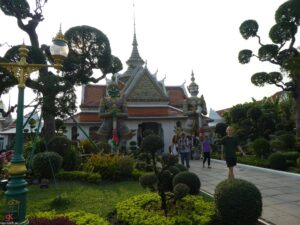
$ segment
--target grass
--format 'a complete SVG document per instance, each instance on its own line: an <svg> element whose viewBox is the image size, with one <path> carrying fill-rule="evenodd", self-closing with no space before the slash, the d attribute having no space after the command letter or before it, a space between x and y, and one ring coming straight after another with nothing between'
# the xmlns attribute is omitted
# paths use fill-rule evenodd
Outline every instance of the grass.
<svg viewBox="0 0 300 225"><path fill-rule="evenodd" d="M130 181L123 181L125 182L120 182L98 185L70 182L63 182L56 185L52 184L48 189L40 189L38 185L28 185L29 192L27 194L27 213L32 214L36 212L52 210L50 206L51 201L60 194L64 197L68 198L71 202L68 207L57 211L67 212L72 211L79 211L79 210L97 214L104 217L113 210L117 202L124 200L134 195L145 192L138 182ZM0 209L4 209L4 193L0 192Z"/></svg>

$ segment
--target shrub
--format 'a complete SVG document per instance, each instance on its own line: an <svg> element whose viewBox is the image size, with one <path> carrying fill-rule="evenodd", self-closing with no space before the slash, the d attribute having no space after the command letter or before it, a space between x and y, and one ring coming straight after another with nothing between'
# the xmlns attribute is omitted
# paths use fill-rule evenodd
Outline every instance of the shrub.
<svg viewBox="0 0 300 225"><path fill-rule="evenodd" d="M104 219L98 215L81 211L64 213L65 214L59 214L55 211L52 211L48 212L43 212L37 213L31 216L31 218L44 218L51 219L59 217L65 217L69 218L69 220L74 222L77 225L109 225L109 223Z"/></svg>
<svg viewBox="0 0 300 225"><path fill-rule="evenodd" d="M81 163L81 156L79 152L75 146L71 146L71 148L66 152L64 157L63 160L63 169L67 171L79 170Z"/></svg>
<svg viewBox="0 0 300 225"><path fill-rule="evenodd" d="M286 169L287 165L286 159L284 155L281 153L274 153L270 155L268 159L269 164L270 168L279 170L283 170Z"/></svg>
<svg viewBox="0 0 300 225"><path fill-rule="evenodd" d="M101 142L97 144L99 150L97 151L99 152L100 149L100 152L106 154L111 153L111 145L109 143L105 142Z"/></svg>
<svg viewBox="0 0 300 225"><path fill-rule="evenodd" d="M155 133L150 129L146 129L145 131L144 129L143 136L144 137L146 137L150 135L153 135Z"/></svg>
<svg viewBox="0 0 300 225"><path fill-rule="evenodd" d="M267 161L265 159L257 158L256 156L252 155L247 155L247 157L244 157L238 156L238 162L244 164L256 166L261 167L267 167L269 166Z"/></svg>
<svg viewBox="0 0 300 225"><path fill-rule="evenodd" d="M133 165L134 163L129 156L120 155L112 154L98 154L94 155L91 155L87 160L83 166L84 170L88 172L100 173L103 179L118 180L121 178L124 178L130 176L133 170Z"/></svg>
<svg viewBox="0 0 300 225"><path fill-rule="evenodd" d="M33 151L33 145L32 141L28 141L24 146L24 157L25 159L29 159L30 155L31 157L32 152L34 154L33 155L38 153L46 151L46 147L45 144L44 139L43 139L39 137L35 139L35 147L34 152L31 151Z"/></svg>
<svg viewBox="0 0 300 225"><path fill-rule="evenodd" d="M79 181L91 183L97 184L100 183L101 179L101 175L98 173L91 173L83 171L61 171L63 172L59 172L56 177L59 179L63 180L72 181Z"/></svg>
<svg viewBox="0 0 300 225"><path fill-rule="evenodd" d="M261 215L262 211L262 197L260 192L256 186L249 182L244 180L238 179L228 179L219 183L216 187L214 196L217 213L221 220L225 225L252 225L256 224L258 219Z"/></svg>
<svg viewBox="0 0 300 225"><path fill-rule="evenodd" d="M88 154L92 153L96 153L99 152L99 151L90 140L86 139L80 141L80 146L83 150L84 153Z"/></svg>
<svg viewBox="0 0 300 225"><path fill-rule="evenodd" d="M194 195L198 194L201 186L201 183L199 177L194 173L186 171L183 171L174 176L173 181L173 187L180 183L186 184L190 189L190 194Z"/></svg>
<svg viewBox="0 0 300 225"><path fill-rule="evenodd" d="M145 172L137 169L133 169L132 174L132 178L135 180L139 180L140 177L144 174L145 174Z"/></svg>
<svg viewBox="0 0 300 225"><path fill-rule="evenodd" d="M259 138L255 140L254 140L252 145L254 152L257 157L266 158L270 153L270 145L268 141L264 138Z"/></svg>
<svg viewBox="0 0 300 225"><path fill-rule="evenodd" d="M159 225L186 225L197 224L206 225L210 224L213 219L215 215L213 203L211 202L205 202L201 196L187 196L173 204L171 208L167 217L162 214L161 207L161 203L159 195L155 193L148 193L146 194L137 195L131 198L124 201L118 203L116 207L118 217L121 223L133 225L148 225L152 224Z"/></svg>
<svg viewBox="0 0 300 225"><path fill-rule="evenodd" d="M129 156L123 156L122 158L121 156L118 162L118 173L120 177L129 177L132 173L134 166L134 162L133 158L132 158Z"/></svg>
<svg viewBox="0 0 300 225"><path fill-rule="evenodd" d="M142 149L147 152L151 154L152 155L156 153L163 148L164 144L162 138L160 136L152 134L146 136L143 141L142 144Z"/></svg>
<svg viewBox="0 0 300 225"><path fill-rule="evenodd" d="M130 151L135 152L138 150L137 142L135 141L130 141L129 143L129 147Z"/></svg>
<svg viewBox="0 0 300 225"><path fill-rule="evenodd" d="M288 152L283 152L282 154L285 156L286 160L296 161L297 159L300 155L300 153L296 151L292 151Z"/></svg>
<svg viewBox="0 0 300 225"><path fill-rule="evenodd" d="M181 171L178 167L174 166L171 166L166 169L169 171L170 171L170 173L174 176L177 174L181 172Z"/></svg>
<svg viewBox="0 0 300 225"><path fill-rule="evenodd" d="M159 179L160 181L158 185L158 191L161 192L170 192L172 189L172 179L173 177L170 171L166 170L162 171L159 175Z"/></svg>
<svg viewBox="0 0 300 225"><path fill-rule="evenodd" d="M148 188L152 191L156 190L155 189L156 184L157 186L158 180L155 174L153 173L147 173L143 175L139 178L139 181L142 187L147 188Z"/></svg>
<svg viewBox="0 0 300 225"><path fill-rule="evenodd" d="M298 157L297 161L297 165L300 169L300 157Z"/></svg>
<svg viewBox="0 0 300 225"><path fill-rule="evenodd" d="M280 151L284 149L285 145L283 141L277 138L274 139L270 141L270 146L273 151Z"/></svg>
<svg viewBox="0 0 300 225"><path fill-rule="evenodd" d="M283 134L278 137L280 140L284 142L286 150L287 149L291 149L295 147L296 140L295 135L287 133L288 134Z"/></svg>
<svg viewBox="0 0 300 225"><path fill-rule="evenodd" d="M174 188L174 195L176 200L180 199L184 197L189 194L190 190L190 189L187 185L182 183L178 183Z"/></svg>
<svg viewBox="0 0 300 225"><path fill-rule="evenodd" d="M50 139L48 145L47 144L48 149L46 150L56 152L63 157L64 157L66 153L70 147L71 145L71 141L67 138L64 136L54 136L54 137Z"/></svg>
<svg viewBox="0 0 300 225"><path fill-rule="evenodd" d="M170 154L168 152L167 154L163 154L161 158L162 162L163 165L167 166L174 165L178 163L178 157Z"/></svg>
<svg viewBox="0 0 300 225"><path fill-rule="evenodd" d="M58 217L56 218L51 219L43 218L33 218L29 220L29 224L27 225L75 225L77 224L71 221L66 217Z"/></svg>
<svg viewBox="0 0 300 225"><path fill-rule="evenodd" d="M63 159L62 158L58 153L54 152L42 152L37 154L36 154L33 159L33 166L32 164L34 174L40 178L53 178L53 177L60 169L61 168Z"/></svg>
<svg viewBox="0 0 300 225"><path fill-rule="evenodd" d="M60 196L55 197L50 203L50 207L53 209L62 210L64 210L70 205L71 201L70 199L64 196L58 195Z"/></svg>
<svg viewBox="0 0 300 225"><path fill-rule="evenodd" d="M184 165L180 164L175 164L175 168L176 167L181 171L187 171L187 169Z"/></svg>

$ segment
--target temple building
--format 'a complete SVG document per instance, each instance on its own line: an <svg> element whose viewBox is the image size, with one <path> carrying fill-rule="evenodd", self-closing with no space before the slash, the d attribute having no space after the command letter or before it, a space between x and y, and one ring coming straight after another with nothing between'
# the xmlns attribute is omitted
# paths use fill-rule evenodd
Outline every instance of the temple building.
<svg viewBox="0 0 300 225"><path fill-rule="evenodd" d="M132 52L129 58L126 62L127 66L127 70L123 73L119 73L115 74L117 80L123 82L122 93L127 100L128 116L126 123L129 129L135 130L135 135L130 139L138 142L141 140L143 132L148 129L161 136L164 142L164 151L167 152L176 126L181 124L183 127L188 117L183 112L184 101L189 98L184 83L177 86L166 86L164 80L157 80L157 72L153 74L149 70L146 64L139 54L135 29L132 46ZM80 107L81 111L73 117L79 125L78 127L70 117L65 123L67 130L67 134L68 138L87 139L86 135L92 137L98 131L103 119L99 115L99 107L101 99L107 95L107 85L86 85L82 87L82 97ZM207 127L207 124L204 120L203 127Z"/></svg>

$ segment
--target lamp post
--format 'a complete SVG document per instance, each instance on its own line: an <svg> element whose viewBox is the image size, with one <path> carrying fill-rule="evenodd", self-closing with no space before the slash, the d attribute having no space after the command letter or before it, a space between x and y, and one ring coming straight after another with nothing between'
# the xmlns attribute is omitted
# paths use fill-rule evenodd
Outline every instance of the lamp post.
<svg viewBox="0 0 300 225"><path fill-rule="evenodd" d="M19 48L20 61L16 63L0 63L0 67L4 68L13 74L18 79L18 105L17 110L16 133L16 140L14 148L14 153L9 171L9 181L7 185L7 190L5 193L6 198L5 219L4 217L5 222L10 222L21 225L29 224L26 218L26 196L28 189L26 188L27 184L25 180L26 169L25 162L23 155L23 123L24 101L24 92L26 79L30 76L31 73L45 67L53 67L59 71L62 69L62 64L63 60L68 54L68 47L60 28L60 30L54 39L53 37L53 44L50 48L50 51L54 60L54 65L42 64L28 64L26 60L29 51L24 44Z"/></svg>

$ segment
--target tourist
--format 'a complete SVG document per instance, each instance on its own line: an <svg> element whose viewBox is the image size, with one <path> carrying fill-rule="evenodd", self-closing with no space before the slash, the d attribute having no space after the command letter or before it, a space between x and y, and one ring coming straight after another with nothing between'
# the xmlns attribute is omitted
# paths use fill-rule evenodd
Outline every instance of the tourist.
<svg viewBox="0 0 300 225"><path fill-rule="evenodd" d="M210 140L209 140L207 135L205 135L202 142L203 156L204 156L203 163L203 168L205 167L205 163L207 159L208 168L211 168L210 163L211 156L211 152L212 148L211 149L211 144Z"/></svg>
<svg viewBox="0 0 300 225"><path fill-rule="evenodd" d="M180 154L181 160L181 164L186 166L188 168L190 167L189 163L190 145L189 141L186 136L183 132L177 142L178 148L178 150Z"/></svg>
<svg viewBox="0 0 300 225"><path fill-rule="evenodd" d="M172 138L172 142L170 148L170 154L174 156L178 156L177 141L178 137L177 139L177 135L174 135Z"/></svg>
<svg viewBox="0 0 300 225"><path fill-rule="evenodd" d="M224 157L224 152L225 154L225 159L228 169L229 169L228 174L228 178L234 178L234 172L233 170L237 163L236 150L238 150L243 154L241 155L245 155L245 154L240 145L239 141L237 137L233 136L233 131L232 127L228 126L226 130L227 136L224 137L221 141L221 158L223 161Z"/></svg>

